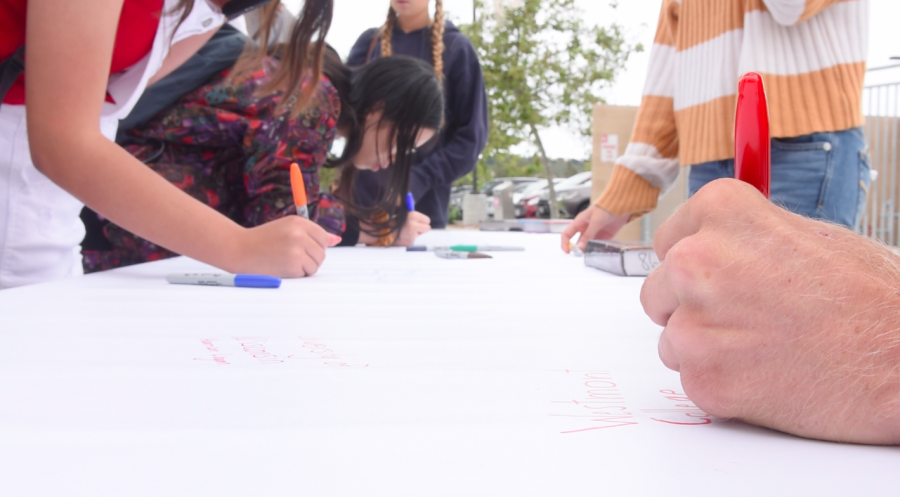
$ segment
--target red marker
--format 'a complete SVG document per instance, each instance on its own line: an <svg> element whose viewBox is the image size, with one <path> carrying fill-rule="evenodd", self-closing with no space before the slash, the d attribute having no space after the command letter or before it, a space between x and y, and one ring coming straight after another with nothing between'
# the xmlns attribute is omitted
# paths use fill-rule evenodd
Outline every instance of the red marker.
<svg viewBox="0 0 900 497"><path fill-rule="evenodd" d="M739 80L735 122L735 177L756 187L765 197L769 199L771 159L769 123L767 101L762 77L756 73L747 73Z"/></svg>

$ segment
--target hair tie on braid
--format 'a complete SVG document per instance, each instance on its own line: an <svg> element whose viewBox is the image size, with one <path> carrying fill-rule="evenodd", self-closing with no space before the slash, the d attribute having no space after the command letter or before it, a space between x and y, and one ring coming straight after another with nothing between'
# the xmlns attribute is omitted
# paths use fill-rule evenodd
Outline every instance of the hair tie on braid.
<svg viewBox="0 0 900 497"><path fill-rule="evenodd" d="M391 38L397 19L397 15L393 8L389 7L387 19L381 31L381 57L390 57L392 54Z"/></svg>
<svg viewBox="0 0 900 497"><path fill-rule="evenodd" d="M431 32L432 40L433 58L435 73L439 82L443 85L443 57L444 45L443 38L445 26L442 4L442 0L435 0L435 14Z"/></svg>

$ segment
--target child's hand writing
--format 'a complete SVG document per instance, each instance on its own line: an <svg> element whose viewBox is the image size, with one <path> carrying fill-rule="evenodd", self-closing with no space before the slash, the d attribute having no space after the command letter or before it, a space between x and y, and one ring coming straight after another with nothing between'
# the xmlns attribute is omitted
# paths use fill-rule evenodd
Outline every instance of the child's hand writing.
<svg viewBox="0 0 900 497"><path fill-rule="evenodd" d="M286 216L286 217L243 231L237 243L237 258L234 266L227 269L235 273L263 274L286 278L310 276L315 274L325 259L325 249L333 246L340 242L341 238L330 234L317 224L299 216Z"/></svg>
<svg viewBox="0 0 900 497"><path fill-rule="evenodd" d="M408 215L406 222L392 245L406 247L413 245L417 237L431 230L430 219L427 215L412 210Z"/></svg>

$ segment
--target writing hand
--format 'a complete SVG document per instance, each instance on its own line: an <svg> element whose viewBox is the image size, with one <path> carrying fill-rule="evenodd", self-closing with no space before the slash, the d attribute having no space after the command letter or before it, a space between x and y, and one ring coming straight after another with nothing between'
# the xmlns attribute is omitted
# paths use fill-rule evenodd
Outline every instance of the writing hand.
<svg viewBox="0 0 900 497"><path fill-rule="evenodd" d="M659 342L659 356L667 367L680 372L683 388L697 406L712 415L745 421L805 437L847 442L882 444L900 444L900 259L884 247L839 227L798 216L772 204L751 186L731 179L712 182L679 209L658 231L654 245L662 265L645 281L640 299L652 321L665 327Z"/></svg>
<svg viewBox="0 0 900 497"><path fill-rule="evenodd" d="M612 239L628 221L630 216L617 216L598 206L591 206L581 212L563 232L561 236L561 247L564 252L570 253L570 242L576 233L581 233L577 244L578 248L584 251L589 241L595 239Z"/></svg>

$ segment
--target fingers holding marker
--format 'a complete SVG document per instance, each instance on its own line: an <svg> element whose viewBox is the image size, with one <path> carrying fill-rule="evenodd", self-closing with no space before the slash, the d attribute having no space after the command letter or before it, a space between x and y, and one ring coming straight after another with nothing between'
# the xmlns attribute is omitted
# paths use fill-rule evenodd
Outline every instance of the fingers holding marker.
<svg viewBox="0 0 900 497"><path fill-rule="evenodd" d="M661 362L668 368L679 373L680 369L680 360L674 346L670 340L666 330L664 330L660 336L658 344L658 352Z"/></svg>
<svg viewBox="0 0 900 497"><path fill-rule="evenodd" d="M341 236L336 235L332 234L329 234L329 242L328 247L332 247L336 246L341 243L342 239L343 240Z"/></svg>
<svg viewBox="0 0 900 497"><path fill-rule="evenodd" d="M720 179L707 184L668 218L658 229L654 239L654 245L658 258L663 261L672 247L685 238L698 233L707 225L718 227L746 220L749 213L770 209L774 212L780 211L751 185L734 179Z"/></svg>
<svg viewBox="0 0 900 497"><path fill-rule="evenodd" d="M300 218L304 227L305 231L314 242L319 246L324 248L331 246L335 236L326 231L318 224L308 220Z"/></svg>
<svg viewBox="0 0 900 497"><path fill-rule="evenodd" d="M417 236L426 233L431 230L430 220L427 216L417 213L413 214L420 214L417 216L410 216L409 223L411 228Z"/></svg>
<svg viewBox="0 0 900 497"><path fill-rule="evenodd" d="M645 312L655 324L662 326L666 326L671 316L680 304L680 298L668 280L668 271L665 263L662 263L659 267L648 276L641 289L640 300Z"/></svg>
<svg viewBox="0 0 900 497"><path fill-rule="evenodd" d="M676 210L658 229L654 237L654 248L658 258L661 262L665 262L666 257L673 246L686 237L696 234L700 228L700 223L693 217L694 211L694 199L691 199Z"/></svg>
<svg viewBox="0 0 900 497"><path fill-rule="evenodd" d="M311 276L315 274L320 266L321 266L321 262L316 260L316 257L312 255L308 249L306 250L308 251L301 256L301 265L303 272L303 276ZM324 260L324 250L321 257L321 260Z"/></svg>
<svg viewBox="0 0 900 497"><path fill-rule="evenodd" d="M587 209L579 214L563 231L561 235L561 249L567 254L570 252L571 240L576 234L582 233L587 226L586 219L589 219L589 209Z"/></svg>
<svg viewBox="0 0 900 497"><path fill-rule="evenodd" d="M410 219L420 223L422 223L430 225L430 217L424 214L417 211L413 211L408 214Z"/></svg>
<svg viewBox="0 0 900 497"><path fill-rule="evenodd" d="M580 213L575 219L563 232L561 238L561 248L565 253L569 253L573 245L571 241L576 234L580 234L576 247L584 252L589 242L595 239L612 239L628 221L630 215L618 216L613 214L598 206L591 206Z"/></svg>
<svg viewBox="0 0 900 497"><path fill-rule="evenodd" d="M321 265L324 262L326 255L325 247L322 246L316 243L307 243L304 249L305 254L315 263L317 267Z"/></svg>
<svg viewBox="0 0 900 497"><path fill-rule="evenodd" d="M598 207L592 207L588 210L592 211L588 224L578 241L577 246L583 253L586 249L588 242L596 238L602 229L606 228L609 220L605 214L607 213ZM601 238L610 238L613 236L604 236Z"/></svg>

